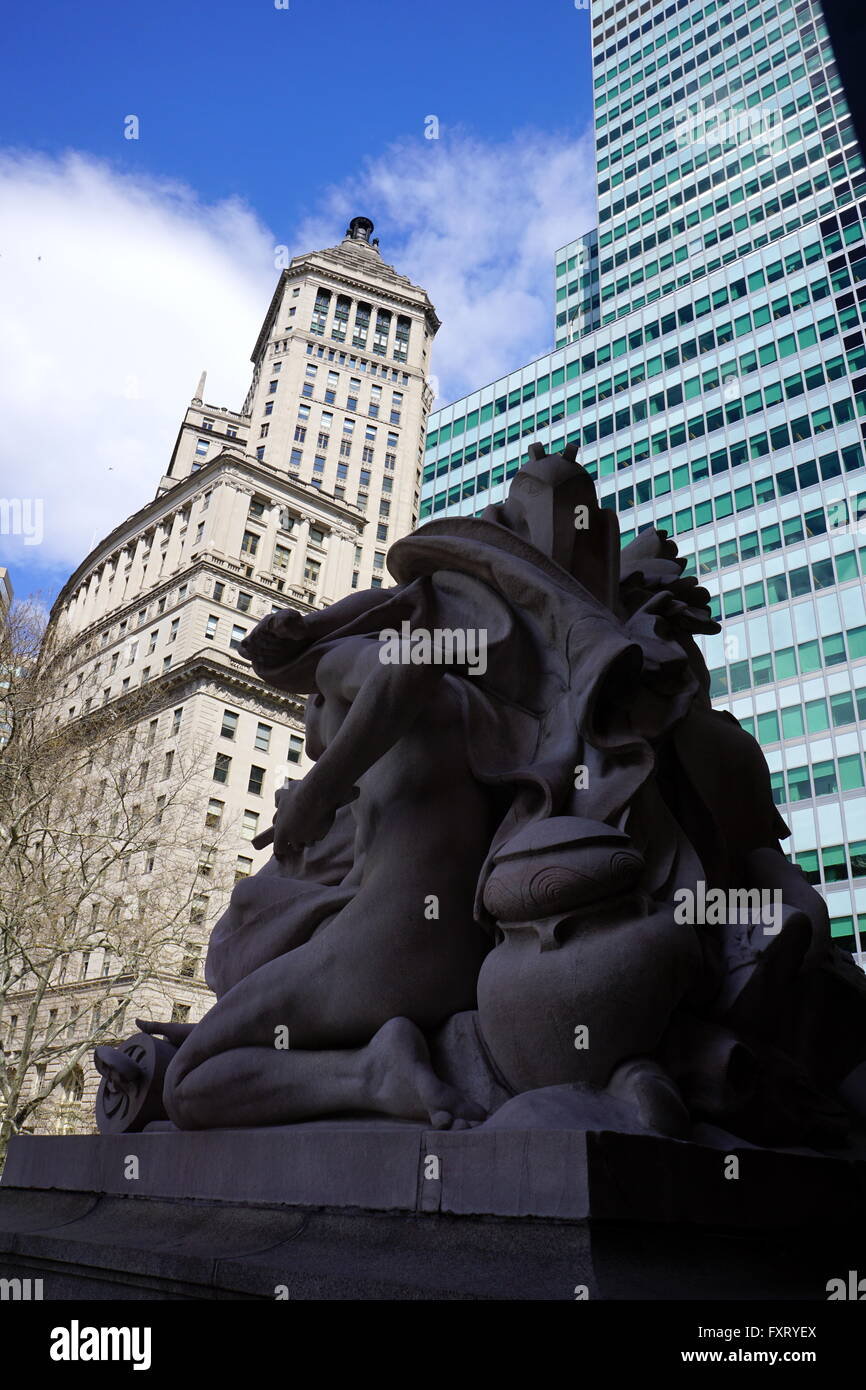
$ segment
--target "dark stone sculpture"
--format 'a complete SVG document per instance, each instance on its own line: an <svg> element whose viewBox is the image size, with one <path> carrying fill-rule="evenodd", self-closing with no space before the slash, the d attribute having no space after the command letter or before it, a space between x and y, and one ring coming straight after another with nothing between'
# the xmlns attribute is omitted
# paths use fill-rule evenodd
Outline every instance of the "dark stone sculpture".
<svg viewBox="0 0 866 1390"><path fill-rule="evenodd" d="M708 699L709 679L693 634L718 631L701 589L663 532L646 531L621 551L615 514L599 508L592 481L570 447L550 458L536 444L503 503L480 517L435 519L393 546L387 559L396 587L355 593L321 612L270 614L241 647L262 679L286 692L307 694L308 775L278 793L272 860L239 886L211 938L205 974L217 1003L193 1026L149 1023L123 1049L99 1048L101 1129L140 1129L156 1117L162 1073L165 1114L180 1129L274 1125L319 1118L388 1116L442 1127L544 1127L550 1114L587 1124L687 1137L700 1121L762 1145L837 1145L866 1120L866 977L831 942L826 905L778 846L787 831L773 804L767 767L757 743Z"/></svg>

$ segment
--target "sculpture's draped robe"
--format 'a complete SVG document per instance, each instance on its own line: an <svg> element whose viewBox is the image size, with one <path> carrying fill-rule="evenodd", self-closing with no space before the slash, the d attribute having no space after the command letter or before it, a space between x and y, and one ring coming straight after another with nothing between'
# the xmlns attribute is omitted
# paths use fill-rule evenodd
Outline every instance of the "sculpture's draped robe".
<svg viewBox="0 0 866 1390"><path fill-rule="evenodd" d="M268 615L246 640L242 649L268 684L292 693L313 692L318 661L346 637L366 636L372 643L407 620L413 631L474 629L484 635L487 665L482 675L458 667L445 676L459 696L471 769L479 781L497 788L506 807L477 886L476 914L485 921L482 893L495 853L524 823L557 814L600 820L629 831L648 864L644 890L664 899L675 881L680 886L702 876L700 857L661 795L653 775L658 741L697 714L715 721L691 655L678 639L669 593L654 593L632 615L615 611L584 584L511 530L490 520L453 518L430 523L392 547L387 558L398 587L357 594L287 625L282 614ZM326 839L281 862L275 859L235 888L230 906L212 934L205 977L218 996L254 969L309 939L351 901L365 869L353 846L353 809L343 807ZM668 758L668 773L681 800L694 800L675 758ZM768 797L767 843L781 824ZM692 754L693 739L685 744L686 764L701 763Z"/></svg>

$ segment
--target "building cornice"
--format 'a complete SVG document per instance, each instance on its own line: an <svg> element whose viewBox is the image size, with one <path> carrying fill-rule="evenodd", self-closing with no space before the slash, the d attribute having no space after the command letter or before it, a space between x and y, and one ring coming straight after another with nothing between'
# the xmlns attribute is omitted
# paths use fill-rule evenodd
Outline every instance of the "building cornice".
<svg viewBox="0 0 866 1390"><path fill-rule="evenodd" d="M264 345L269 337L271 325L276 315L277 310L282 297L282 291L289 277L289 270L283 269L280 273L279 278L250 358L253 363L257 362L263 351Z"/></svg>
<svg viewBox="0 0 866 1390"><path fill-rule="evenodd" d="M69 577L52 605L51 622L55 620L78 585L124 541L162 519L167 513L174 512L185 500L201 490L203 483L214 483L222 476L231 481L255 479L265 491L276 481L286 490L289 500L294 499L301 510L313 503L335 527L361 534L367 519L360 510L298 480L265 468L256 460L225 450L193 473L174 481L173 485L123 521L94 547ZM170 587L178 582L177 572L165 584ZM162 584L147 593L149 597L163 589ZM136 601L131 598L130 606L135 607Z"/></svg>
<svg viewBox="0 0 866 1390"><path fill-rule="evenodd" d="M222 692L227 688L240 692L284 716L288 713L303 723L306 699L295 697L268 685L257 676L248 662L225 655L222 661L212 652L200 650L186 657L175 669L157 677L149 684L165 681L166 696L193 681L200 685L205 682L216 685ZM166 698L166 705L172 705L173 699Z"/></svg>
<svg viewBox="0 0 866 1390"><path fill-rule="evenodd" d="M187 698L204 684L212 684L222 692L230 690L274 711L274 718L293 717L303 724L306 700L291 695L268 685L257 676L249 664L225 655L222 661L213 652L199 650L186 657L175 667L154 677L143 686L138 685L74 719L74 723L86 727L89 721L96 721L107 707L122 716L125 704L130 707L130 723L138 723L145 717L177 705L179 690L188 690ZM149 698L142 702L142 691L147 691Z"/></svg>
<svg viewBox="0 0 866 1390"><path fill-rule="evenodd" d="M383 276L381 283L366 279L361 272L354 273L352 267L344 266L339 262L333 262L324 257L320 262L315 258L322 253L310 253L298 261L297 265L293 262L285 273L288 278L295 278L299 275L318 274L324 273L340 284L361 289L370 289L375 285L382 298L387 298L426 317L434 319L438 328L439 321L429 297L424 289L415 285L405 277L400 276L396 284Z"/></svg>
<svg viewBox="0 0 866 1390"><path fill-rule="evenodd" d="M113 624L131 616L141 609L143 604L150 604L180 585L193 579L200 573L209 573L218 579L225 580L227 564L210 551L195 559L186 567L177 571L149 590L140 590L121 605L95 619L79 632L76 639L79 645L84 645L102 630L108 621ZM245 590L251 589L273 603L279 598L286 598L286 607L293 606L305 612L312 611L313 606L294 595L276 592L258 580L232 574L227 582L242 584ZM58 599L52 611L50 620L53 625L62 614L57 609ZM181 603L188 603L193 599L206 597L201 594L191 594ZM175 611L173 606L165 609L166 614ZM129 637L134 635L135 629L130 629Z"/></svg>
<svg viewBox="0 0 866 1390"><path fill-rule="evenodd" d="M250 358L256 364L262 355L281 301L284 287L289 280L305 278L311 275L327 278L353 292L356 297L360 293L387 300L423 318L434 336L442 324L426 291L406 279L403 286L390 284L385 276L379 283L374 279L365 279L360 271L355 275L350 268L315 258L323 253L311 252L293 260L287 269L282 270Z"/></svg>

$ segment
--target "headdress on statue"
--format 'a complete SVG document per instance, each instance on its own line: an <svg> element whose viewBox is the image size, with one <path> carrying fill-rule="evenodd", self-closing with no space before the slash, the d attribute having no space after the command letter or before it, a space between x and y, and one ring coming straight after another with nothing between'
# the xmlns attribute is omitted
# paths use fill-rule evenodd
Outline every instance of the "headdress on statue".
<svg viewBox="0 0 866 1390"><path fill-rule="evenodd" d="M619 528L615 513L599 506L592 477L578 462L576 444L567 444L560 454L546 455L542 444L532 444L529 448L529 459L513 477L506 502L485 508L482 519L505 527L550 558L609 607L616 609L619 578Z"/></svg>

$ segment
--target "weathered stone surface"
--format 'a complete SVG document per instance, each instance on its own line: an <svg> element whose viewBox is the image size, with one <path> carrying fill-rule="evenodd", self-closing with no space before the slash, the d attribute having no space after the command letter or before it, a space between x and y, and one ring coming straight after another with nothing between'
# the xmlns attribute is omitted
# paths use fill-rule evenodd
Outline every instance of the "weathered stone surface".
<svg viewBox="0 0 866 1390"><path fill-rule="evenodd" d="M423 1131L420 1126L378 1128L300 1125L285 1129L146 1133L129 1135L19 1137L10 1144L2 1185L83 1190L119 1195L204 1198L212 1200L287 1203L304 1206L335 1204L386 1210L415 1210L418 1160ZM130 1159L135 1160L137 1177L129 1178Z"/></svg>
<svg viewBox="0 0 866 1390"><path fill-rule="evenodd" d="M771 1150L750 1146L718 1131L701 1144L658 1136L565 1128L482 1128L464 1131L432 1131L421 1126L373 1123L326 1122L241 1131L154 1132L132 1135L17 1137L11 1141L0 1196L7 1188L302 1207L324 1206L463 1215L648 1221L769 1229L795 1224L846 1224L866 1212L866 1153L854 1149L835 1159L815 1152ZM726 1176L727 1160L738 1159L738 1177Z"/></svg>
<svg viewBox="0 0 866 1390"><path fill-rule="evenodd" d="M0 1277L43 1278L45 1299L546 1299L825 1299L827 1281L859 1265L866 1233L866 1158L834 1159L739 1146L685 1143L662 1137L568 1130L432 1132L421 1127L342 1128L325 1124L245 1131L14 1139L0 1192ZM138 1183L123 1180L123 1161L132 1152L142 1160ZM732 1152L741 1162L739 1180L724 1178L724 1161ZM374 1158L384 1177L374 1192L370 1171ZM439 1178L428 1178L431 1157L438 1160ZM243 1151L245 1167L231 1160Z"/></svg>

